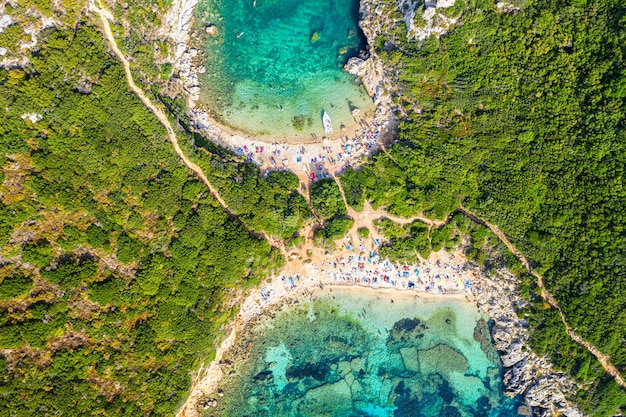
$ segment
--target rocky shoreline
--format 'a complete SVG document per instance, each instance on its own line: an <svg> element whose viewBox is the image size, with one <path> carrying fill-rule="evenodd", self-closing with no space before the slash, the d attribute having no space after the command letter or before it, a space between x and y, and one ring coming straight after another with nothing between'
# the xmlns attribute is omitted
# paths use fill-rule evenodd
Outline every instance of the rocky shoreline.
<svg viewBox="0 0 626 417"><path fill-rule="evenodd" d="M556 412L572 417L581 416L580 410L566 400L566 394L575 388L575 384L567 375L554 371L548 361L532 352L528 346L528 324L515 313L525 302L515 296L515 278L503 270L498 279L484 277L472 290L476 303L493 321L491 332L495 347L500 355L505 369L503 378L506 393L511 396L521 395L528 407L525 411L528 415L547 416ZM187 97L188 113L195 129L221 146L228 146L230 138L237 134L211 120L208 114L195 106L200 90L198 76L205 68L197 62L198 49L189 48L195 8L198 0L175 0L165 19L164 36L168 37L174 46L172 56L174 66ZM396 110L392 98L394 76L377 55L373 45L378 35L382 33L387 24L393 23L389 16L389 3L378 0L361 0L360 5L360 26L368 41L368 49L359 57L351 58L345 66L346 71L361 78L364 86L376 104L374 120L378 122L389 132L394 132L397 126ZM397 7L404 11L403 20L413 21L415 12L410 1L399 1ZM254 140L262 141L262 137Z"/></svg>
<svg viewBox="0 0 626 417"><path fill-rule="evenodd" d="M515 313L527 303L514 295L516 291L515 277L505 270L500 270L498 280L485 277L471 289L479 308L486 312L493 321L491 333L495 347L499 353L504 367L503 381L506 394L510 396L520 395L527 406L529 415L538 416L551 416L556 411L569 417L583 416L577 407L566 400L566 394L575 388L575 383L565 374L555 371L545 357L540 357L532 351L528 345L528 324Z"/></svg>

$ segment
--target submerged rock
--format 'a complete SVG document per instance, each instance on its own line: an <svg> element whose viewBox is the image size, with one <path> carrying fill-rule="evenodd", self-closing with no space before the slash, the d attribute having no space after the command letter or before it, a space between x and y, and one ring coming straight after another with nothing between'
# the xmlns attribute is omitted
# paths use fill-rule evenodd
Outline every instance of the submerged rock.
<svg viewBox="0 0 626 417"><path fill-rule="evenodd" d="M439 373L445 375L457 372L455 373L465 374L470 366L467 358L449 346L444 344L440 344L430 349L418 351L418 359L421 366L421 372L426 375L433 373Z"/></svg>
<svg viewBox="0 0 626 417"><path fill-rule="evenodd" d="M400 349L400 354L402 358L402 361L406 369L413 372L420 372L420 365L417 350L413 347L406 347Z"/></svg>
<svg viewBox="0 0 626 417"><path fill-rule="evenodd" d="M220 34L219 33L217 26L213 24L211 24L206 26L205 31L209 36L216 37Z"/></svg>
<svg viewBox="0 0 626 417"><path fill-rule="evenodd" d="M267 371L263 371L257 374L254 378L255 381L262 381L269 380L271 381L273 377L273 372L270 370L265 370Z"/></svg>
<svg viewBox="0 0 626 417"><path fill-rule="evenodd" d="M492 362L497 362L499 357L498 353L494 347L489 329L489 326L486 320L480 319L477 323L474 332L474 340L480 343L481 348Z"/></svg>
<svg viewBox="0 0 626 417"><path fill-rule="evenodd" d="M309 377L314 379L318 381L322 381L326 380L330 372L330 368L328 364L324 363L305 363L301 365L289 367L286 372L286 376L289 381L296 379L303 379Z"/></svg>
<svg viewBox="0 0 626 417"><path fill-rule="evenodd" d="M410 344L423 337L424 333L427 329L426 325L416 318L411 319L406 318L394 323L394 324L389 334L388 345L393 343Z"/></svg>
<svg viewBox="0 0 626 417"><path fill-rule="evenodd" d="M352 393L349 385L344 379L332 384L327 384L308 390L299 405L302 415L319 415L325 411L329 413L332 412L334 413L342 408L346 409L350 409L352 404Z"/></svg>

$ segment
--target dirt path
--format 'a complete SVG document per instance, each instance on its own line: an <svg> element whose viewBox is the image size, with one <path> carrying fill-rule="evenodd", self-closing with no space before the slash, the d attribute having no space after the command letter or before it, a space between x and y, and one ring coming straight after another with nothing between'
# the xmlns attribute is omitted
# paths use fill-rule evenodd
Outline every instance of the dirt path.
<svg viewBox="0 0 626 417"><path fill-rule="evenodd" d="M375 233L376 229L373 221L385 218L390 220L397 224L404 225L411 224L416 221L420 221L430 227L439 227L445 224L445 221L431 220L420 214L409 218L405 218L392 215L380 208L375 210L368 201L365 201L362 211L357 211L348 204L342 184L335 174L330 174L338 186L348 214L354 221L354 225L348 233L357 241L358 229L364 227Z"/></svg>
<svg viewBox="0 0 626 417"><path fill-rule="evenodd" d="M230 210L227 204L221 197L218 191L214 188L201 168L190 160L184 153L179 145L177 137L171 124L164 111L160 108L156 107L140 88L135 84L128 59L118 47L110 27L109 21L114 21L114 17L108 10L96 6L95 2L91 0L90 5L91 10L97 14L101 21L101 26L107 42L112 51L123 66L129 88L134 92L144 105L147 108L154 114L167 131L168 138L172 145L175 152L181 160L205 185L216 200L227 214L241 224L252 236L264 239L272 246L280 250L284 255L284 248L281 243L263 233L254 232L248 229L238 217L235 213Z"/></svg>
<svg viewBox="0 0 626 417"><path fill-rule="evenodd" d="M142 89L138 87L134 81L131 70L129 60L118 47L108 22L116 20L109 10L96 5L96 0L91 0L90 5L91 10L99 16L103 32L111 50L123 66L129 88L134 92L141 101L157 118L166 129L168 137L176 153L185 165L197 175L228 215L243 224L234 212L230 210L227 204L212 185L200 167L194 163L187 157L179 146L178 139L166 114L161 108L155 106ZM328 163L329 171L339 186L348 214L356 221L351 233L356 236L359 227L365 227L374 231L373 221L382 218L386 218L403 225L419 220L430 226L439 226L444 222L433 221L419 215L411 218L401 218L388 214L381 209L375 210L368 203L360 213L351 208L347 203L344 191L339 180L335 177L332 164ZM279 249L283 255L287 255L283 243L262 233L249 232L254 236L265 239L271 245ZM306 172L294 170L302 183L306 186L303 194L311 207L313 213L319 222L320 221L311 205L308 193L308 176Z"/></svg>
<svg viewBox="0 0 626 417"><path fill-rule="evenodd" d="M541 294L551 307L555 308L558 312L569 336L572 340L584 347L592 354L596 357L607 373L611 375L620 386L626 388L626 383L616 367L611 364L610 357L604 354L593 345L586 341L573 330L566 321L566 317L561 307L552 295L546 289L543 277L538 273L534 271L528 259L511 243L503 232L496 226L486 221L462 206L461 205L460 210L476 222L487 226L522 263L527 270L537 279L537 283L541 290Z"/></svg>
<svg viewBox="0 0 626 417"><path fill-rule="evenodd" d="M182 151L178 143L178 139L165 113L161 109L156 107L140 88L135 83L131 71L129 61L118 47L110 27L109 20L115 20L109 11L96 6L94 2L91 2L91 10L95 12L100 18L102 24L102 28L110 48L122 64L124 69L128 85L131 89L148 109L156 116L159 121L166 129L168 137L176 153L187 167L193 171L205 184L209 190L225 211L234 216L225 202L211 184L201 168L189 160Z"/></svg>

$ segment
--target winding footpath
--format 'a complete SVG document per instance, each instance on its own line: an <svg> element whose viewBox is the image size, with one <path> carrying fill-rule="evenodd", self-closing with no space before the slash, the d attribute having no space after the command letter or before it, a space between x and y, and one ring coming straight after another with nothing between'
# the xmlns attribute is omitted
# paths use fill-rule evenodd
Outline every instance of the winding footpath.
<svg viewBox="0 0 626 417"><path fill-rule="evenodd" d="M361 211L357 211L348 204L342 184L335 174L331 172L331 176L335 181L338 187L348 214L355 222L354 228L363 227L373 228L373 220L383 219L385 218L390 220L397 224L404 225L410 224L416 221L419 221L431 227L438 227L442 226L447 222L443 221L429 219L419 214L409 218L405 218L392 215L380 208L375 210L368 201L365 201L363 209Z"/></svg>
<svg viewBox="0 0 626 417"><path fill-rule="evenodd" d="M475 214L461 205L459 210L476 222L484 225L490 229L505 245L513 255L519 259L527 270L537 279L537 283L541 290L542 297L547 301L549 305L557 310L569 336L573 341L586 348L591 354L595 356L607 373L611 375L620 386L626 388L626 383L617 368L611 364L610 357L602 353L598 348L586 341L573 330L566 321L566 317L561 307L553 296L546 289L543 277L538 273L534 271L528 259L513 245L502 231L496 226L479 217Z"/></svg>
<svg viewBox="0 0 626 417"><path fill-rule="evenodd" d="M236 214L232 212L208 179L201 168L190 160L183 152L178 143L178 139L170 122L164 111L154 105L141 88L135 84L128 59L118 47L110 27L109 21L115 20L111 13L106 9L96 6L95 0L89 2L90 10L97 14L101 22L103 32L111 50L121 63L124 69L128 86L134 92L144 105L148 109L153 113L164 127L175 152L184 164L202 181L225 212L234 219L243 224ZM626 388L626 383L615 366L611 364L609 356L602 353L594 346L575 333L568 324L563 310L554 298L545 287L543 277L533 270L527 258L511 243L503 232L496 226L482 219L461 205L460 211L467 215L475 221L488 227L522 263L529 272L536 278L543 297L549 304L559 312L562 321L570 338L585 348L596 357L603 367L616 381L620 386ZM355 211L347 202L341 183L333 173L333 177L338 185L349 215L355 220L354 229L366 224L371 225L374 219L385 217L400 224L408 224L418 220L430 226L441 226L446 222L440 221L434 221L421 216L417 216L407 219L392 216L382 210L373 210L371 206L367 204L362 212ZM271 245L280 249L281 253L286 254L283 245L263 233L255 235L263 238ZM256 234L247 228L252 235Z"/></svg>
<svg viewBox="0 0 626 417"><path fill-rule="evenodd" d="M248 228L230 208L210 182L202 169L187 157L179 146L178 139L170 122L164 111L160 108L156 107L146 95L143 90L136 85L133 78L128 58L122 52L117 45L110 26L109 21L115 20L112 14L106 9L96 6L95 1L90 0L90 10L96 13L99 17L101 22L101 26L107 42L112 51L121 63L124 69L128 86L136 95L140 99L144 106L154 114L166 130L168 138L172 145L176 154L181 160L205 185L224 211L232 218L242 225L252 236L266 240L271 246L277 248L284 254L284 247L280 243L263 233L254 232Z"/></svg>
<svg viewBox="0 0 626 417"><path fill-rule="evenodd" d="M163 110L155 106L142 90L135 84L128 59L126 57L118 47L110 27L109 20L115 20L109 11L98 7L91 0L90 4L91 10L98 14L102 24L102 28L106 39L112 51L123 66L129 88L134 92L144 105L147 108L153 113L164 127L176 153L186 166L190 169L200 178L223 209L231 216L236 217L230 210L225 202L214 188L200 167L189 160L180 147L175 133L169 120Z"/></svg>

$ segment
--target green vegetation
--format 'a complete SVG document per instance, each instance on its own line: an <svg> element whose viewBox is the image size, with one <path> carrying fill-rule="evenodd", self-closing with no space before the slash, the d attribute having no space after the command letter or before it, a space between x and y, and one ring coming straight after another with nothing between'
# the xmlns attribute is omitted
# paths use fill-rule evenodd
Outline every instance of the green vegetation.
<svg viewBox="0 0 626 417"><path fill-rule="evenodd" d="M19 43L28 41L28 37L21 26L18 24L13 24L4 30L0 35L0 44L11 54L17 54L19 51Z"/></svg>
<svg viewBox="0 0 626 417"><path fill-rule="evenodd" d="M351 229L354 224L354 220L348 217L336 217L326 221L324 226L325 236L327 240L333 240L341 238Z"/></svg>
<svg viewBox="0 0 626 417"><path fill-rule="evenodd" d="M118 45L128 56L132 56L131 65L135 74L139 76L148 85L153 85L154 92L158 92L158 86L166 86L172 71L172 64L168 62L170 49L168 44L162 42L163 34L160 28L167 9L171 4L171 0L133 0L132 3L124 2L102 3L113 12L117 24L111 27L116 37Z"/></svg>
<svg viewBox="0 0 626 417"><path fill-rule="evenodd" d="M0 283L0 299L9 299L26 294L32 287L32 281L29 277L11 270L7 271L3 270L3 276L6 272L10 273L2 277L2 281Z"/></svg>
<svg viewBox="0 0 626 417"><path fill-rule="evenodd" d="M52 247L48 241L44 239L40 241L32 242L26 245L22 250L22 260L35 266L41 268L49 264L53 257L52 251Z"/></svg>
<svg viewBox="0 0 626 417"><path fill-rule="evenodd" d="M227 215L203 185L177 159L160 124L127 88L122 69L106 50L100 31L82 24L74 30L50 29L40 37L39 50L26 70L0 70L0 165L0 225L2 265L0 269L0 348L5 349L0 357L0 415L21 416L46 415L137 415L171 416L190 387L189 372L200 365L210 352L224 322L235 312L222 307L232 291L257 283L272 268L280 265L281 257L263 240L250 235L243 224ZM308 215L308 208L296 190L299 182L291 174L273 173L262 179L247 165L239 165L226 156L201 152L216 165L245 171L248 197L264 193L264 199L242 200L241 214L253 211L242 204L252 204L264 217L245 217L244 223L284 236L297 229L302 216L286 225L270 226L270 221L283 222L288 209ZM41 115L31 120L23 114ZM235 202L234 190L228 198Z"/></svg>
<svg viewBox="0 0 626 417"><path fill-rule="evenodd" d="M424 224L418 221L407 227L400 226L387 219L383 219L375 222L379 232L390 240L381 246L380 251L381 257L386 258L399 263L406 263L415 262L418 254L424 258L428 257L430 250L430 244L428 238L429 234L428 229Z"/></svg>
<svg viewBox="0 0 626 417"><path fill-rule="evenodd" d="M300 228L311 218L310 210L305 198L298 192L299 180L295 174L285 171L270 172L266 177L261 177L258 168L254 164L240 161L232 155L212 153L201 147L199 151L192 156L203 170L213 185L218 188L221 196L226 202L229 208L243 223L250 230L257 232L264 232L271 236L281 239L286 239L295 235Z"/></svg>
<svg viewBox="0 0 626 417"><path fill-rule="evenodd" d="M358 233L360 237L365 239L369 237L370 233L370 230L366 227L361 227L359 228L358 229Z"/></svg>
<svg viewBox="0 0 626 417"><path fill-rule="evenodd" d="M399 225L388 219L382 219L375 222L378 231L387 239L380 248L380 253L382 257L398 263L406 263L415 262L418 255L424 259L428 257L432 251L438 251L442 249L451 250L461 246L467 258L483 268L487 272L496 267L504 266L505 260L502 254L506 249L487 227L476 223L461 213L455 213L443 226L430 228L418 221L406 226Z"/></svg>
<svg viewBox="0 0 626 417"><path fill-rule="evenodd" d="M422 43L407 41L402 30L392 31L375 41L380 55L398 68L400 92L395 99L406 113L399 132L400 141L388 150L392 158L382 153L358 171L348 171L341 179L349 204L359 208L366 199L376 207L384 206L395 214L407 216L422 212L431 218L444 219L461 204L499 227L531 260L535 269L544 276L547 287L563 308L569 323L581 336L611 356L612 362L626 375L626 288L623 284L626 267L625 213L626 189L621 185L626 161L626 75L623 64L626 51L625 10L621 1L599 0L588 2L537 1L515 2L524 10L510 14L499 12L492 1L468 1L459 25L441 39L431 37ZM551 356L557 365L586 384L578 395L585 410L596 415L611 415L626 403L626 392L598 373L596 361L586 352L563 341L563 327L528 281L526 294L535 307L529 310L534 326L533 347ZM411 247L426 247L423 232L406 231L390 239L399 247L391 251L400 258L411 255ZM455 235L445 229L431 233L431 248L442 248L454 243ZM478 250L468 250L468 255L478 260L488 260Z"/></svg>
<svg viewBox="0 0 626 417"><path fill-rule="evenodd" d="M230 216L173 153L163 128L127 88L121 66L107 52L100 32L81 18L85 0L29 0L2 6L19 20L0 33L0 42L11 59L25 53L19 45L31 39L24 29L45 16L61 23L38 34L38 48L25 68L0 69L0 347L0 416L55 415L172 415L190 386L189 372L208 358L225 321L236 311L224 308L224 300L239 290L255 284L284 260L259 235L263 233L301 247L304 239L296 233L313 218L296 175L280 171L261 176L256 167L196 136L186 135L180 143L187 155L202 168L235 215ZM576 378L583 388L571 394L587 413L604 417L623 412L626 394L591 355L568 337L556 311L547 306L533 278L484 226L455 211L461 204L499 227L526 254L564 310L571 327L597 347L626 375L626 255L626 191L622 185L626 158L626 11L619 0L581 2L514 0L522 11L502 14L489 0L459 0L446 14L460 17L460 24L442 39L430 38L420 43L405 40L405 24L387 25L375 45L380 55L399 72L399 92L394 99L402 109L399 142L358 170L348 169L340 179L349 205L360 211L366 202L404 217L420 213L446 221L445 226L429 228L418 222L403 227L385 219L375 225L386 238L380 254L400 263L462 245L467 257L486 269L505 265L519 277L520 294L530 302L521 312L529 322L533 349ZM157 30L169 1L144 0L111 6L118 23L113 29L154 101L160 101L181 124L185 123L183 101L166 96L172 67L167 61L169 50ZM315 232L316 244L329 245L353 226L336 182L330 178L311 184L311 205L325 227ZM390 21L401 20L394 1L394 13ZM370 231L362 227L358 234L367 239Z"/></svg>
<svg viewBox="0 0 626 417"><path fill-rule="evenodd" d="M323 219L328 219L337 216L342 216L348 214L338 186L332 178L318 180L312 184L310 192L311 203L317 215Z"/></svg>

